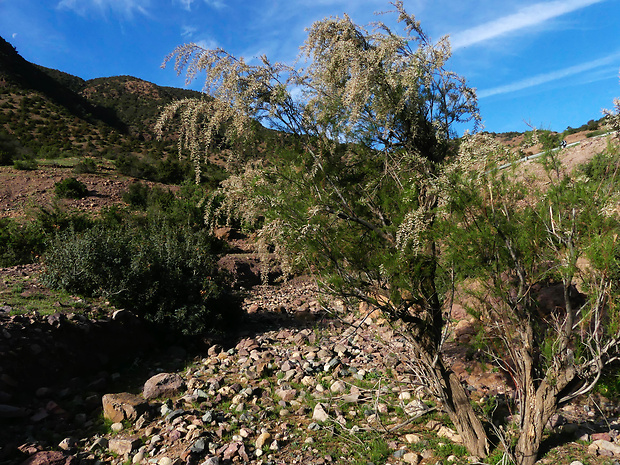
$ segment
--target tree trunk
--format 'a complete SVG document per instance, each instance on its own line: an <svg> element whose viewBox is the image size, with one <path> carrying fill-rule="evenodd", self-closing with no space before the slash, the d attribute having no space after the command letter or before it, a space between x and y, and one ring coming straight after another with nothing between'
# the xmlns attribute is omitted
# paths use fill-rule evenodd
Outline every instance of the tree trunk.
<svg viewBox="0 0 620 465"><path fill-rule="evenodd" d="M462 439L465 446L471 454L483 458L487 456L489 451L488 441L486 432L480 420L476 414L464 389L460 381L454 372L444 367L442 362L438 362L435 369L437 374L443 381L445 394L444 405L450 418Z"/></svg>
<svg viewBox="0 0 620 465"><path fill-rule="evenodd" d="M536 462L541 444L545 426L549 419L556 409L556 398L557 390L553 387L543 381L537 390L528 389L528 394L534 394L527 397L523 403L521 415L521 432L515 450L515 457L517 465L532 465Z"/></svg>

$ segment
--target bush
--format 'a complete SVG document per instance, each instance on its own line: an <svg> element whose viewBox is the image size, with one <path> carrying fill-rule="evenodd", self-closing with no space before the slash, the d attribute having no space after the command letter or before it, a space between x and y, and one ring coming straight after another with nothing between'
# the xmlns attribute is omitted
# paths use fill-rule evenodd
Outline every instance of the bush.
<svg viewBox="0 0 620 465"><path fill-rule="evenodd" d="M71 229L75 231L83 231L94 226L94 221L84 214L70 214L58 209L50 210L41 208L37 213L35 217L23 223L7 218L0 219L0 266L5 267L31 263L35 262L44 252L50 239L60 231Z"/></svg>
<svg viewBox="0 0 620 465"><path fill-rule="evenodd" d="M91 173L95 173L97 170L97 166L94 160L90 158L87 158L79 162L75 167L73 171L77 174Z"/></svg>
<svg viewBox="0 0 620 465"><path fill-rule="evenodd" d="M34 223L20 224L13 220L8 218L2 218L0 221L0 266L4 267L30 263L34 262L39 255L44 251L45 245L45 232Z"/></svg>
<svg viewBox="0 0 620 465"><path fill-rule="evenodd" d="M216 260L219 249L218 242L203 230L197 231L160 222L151 222L144 228L134 228L126 226L115 228L95 227L82 233L69 230L58 235L44 256L45 270L42 281L53 288L61 288L84 295L105 297L116 306L128 308L146 320L165 327L166 331L186 335L199 335L207 332L222 331L238 321L240 305L237 298L229 292L228 278L217 270Z"/></svg>
<svg viewBox="0 0 620 465"><path fill-rule="evenodd" d="M192 177L192 169L191 164L184 160L182 161L172 158L167 158L163 160L150 161L138 157L132 154L119 154L115 161L116 168L121 174L146 180L168 184L180 184ZM214 176L223 177L217 170L213 170Z"/></svg>
<svg viewBox="0 0 620 465"><path fill-rule="evenodd" d="M15 169L29 171L35 170L38 168L38 164L36 160L32 159L19 159L21 160L16 160L13 162L13 166Z"/></svg>
<svg viewBox="0 0 620 465"><path fill-rule="evenodd" d="M85 197L88 193L88 189L85 184L78 180L74 178L67 178L55 184L55 192L58 198L79 199Z"/></svg>
<svg viewBox="0 0 620 465"><path fill-rule="evenodd" d="M151 187L140 182L137 182L130 185L127 191L122 194L122 200L129 204L131 208L147 212L147 216L151 218L166 218L166 221L172 224L181 224L201 228L203 227L203 211L198 205L203 197L204 193L200 186L192 184L184 184L181 189L178 197L168 189L164 189L156 186Z"/></svg>

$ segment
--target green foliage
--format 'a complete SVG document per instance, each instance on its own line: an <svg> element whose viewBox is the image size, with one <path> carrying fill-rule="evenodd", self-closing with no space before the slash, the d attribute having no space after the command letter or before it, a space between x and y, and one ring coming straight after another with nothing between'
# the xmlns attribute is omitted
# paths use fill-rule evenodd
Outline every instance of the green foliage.
<svg viewBox="0 0 620 465"><path fill-rule="evenodd" d="M72 178L67 178L60 181L55 184L55 190L56 196L60 198L73 199L78 199L83 198L88 195L88 188L84 183L80 181L75 178L71 177Z"/></svg>
<svg viewBox="0 0 620 465"><path fill-rule="evenodd" d="M80 233L70 230L58 235L44 256L46 270L42 280L52 288L60 288L85 295L105 297L116 306L128 308L145 319L173 332L189 335L198 335L228 328L239 319L239 303L229 291L226 277L217 270L216 259L221 246L203 230L198 231L161 221L150 221L142 227L123 226L112 228L99 225Z"/></svg>
<svg viewBox="0 0 620 465"><path fill-rule="evenodd" d="M140 182L137 182L130 185L127 191L122 194L122 199L134 209L145 211L149 216L165 217L169 223L184 224L196 228L201 228L203 224L203 211L200 205L204 197L204 193L201 187L186 183L181 188L177 197L170 190L155 186L151 187Z"/></svg>
<svg viewBox="0 0 620 465"><path fill-rule="evenodd" d="M77 214L71 215L57 209L53 210L40 209L32 219L24 222L19 222L9 218L0 219L0 266L4 267L35 262L45 250L49 241L57 232L70 228L81 231L92 226L93 222L83 214Z"/></svg>
<svg viewBox="0 0 620 465"><path fill-rule="evenodd" d="M555 132L549 131L539 131L539 140L543 147L543 150L548 150L557 149L560 145L562 138L561 134Z"/></svg>
<svg viewBox="0 0 620 465"><path fill-rule="evenodd" d="M600 381L597 386L596 391L607 398L612 400L616 400L620 399L620 376L618 373L618 368L617 363L613 365L608 367L603 374Z"/></svg>
<svg viewBox="0 0 620 465"><path fill-rule="evenodd" d="M97 172L97 165L95 161L91 158L85 158L79 162L74 168L73 171L77 174L93 173Z"/></svg>
<svg viewBox="0 0 620 465"><path fill-rule="evenodd" d="M43 231L35 225L31 223L25 224L20 224L13 220L8 218L2 218L0 221L0 267L14 266L20 264L32 263L44 251L45 241L45 235Z"/></svg>
<svg viewBox="0 0 620 465"><path fill-rule="evenodd" d="M170 158L162 160L150 161L132 154L121 154L116 158L115 163L117 170L122 174L133 177L147 180L169 184L179 184L190 178L191 168L189 163Z"/></svg>
<svg viewBox="0 0 620 465"><path fill-rule="evenodd" d="M16 170L31 171L38 169L38 164L36 160L32 158L23 158L15 160L14 159L13 166Z"/></svg>
<svg viewBox="0 0 620 465"><path fill-rule="evenodd" d="M597 154L589 161L579 167L579 171L581 172L594 182L599 182L610 178L618 168L618 163L619 159L617 154L612 154L608 152L602 152Z"/></svg>

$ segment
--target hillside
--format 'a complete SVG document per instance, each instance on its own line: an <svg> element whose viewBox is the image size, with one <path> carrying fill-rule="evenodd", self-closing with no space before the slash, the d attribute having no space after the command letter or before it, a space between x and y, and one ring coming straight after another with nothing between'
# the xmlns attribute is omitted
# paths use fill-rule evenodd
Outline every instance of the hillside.
<svg viewBox="0 0 620 465"><path fill-rule="evenodd" d="M195 91L163 87L128 76L101 78L86 81L63 72L42 67L24 60L8 42L0 37L0 148L15 152L20 156L52 157L60 152L82 156L87 155L112 157L121 152L143 154L147 152L157 152L160 157L173 150L171 142L161 143L153 141L152 128L162 106L176 99L197 96Z"/></svg>

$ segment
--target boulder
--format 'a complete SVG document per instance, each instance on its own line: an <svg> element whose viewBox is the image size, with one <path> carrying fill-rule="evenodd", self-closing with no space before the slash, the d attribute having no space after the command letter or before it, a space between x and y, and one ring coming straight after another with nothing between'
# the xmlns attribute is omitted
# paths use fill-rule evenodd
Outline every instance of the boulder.
<svg viewBox="0 0 620 465"><path fill-rule="evenodd" d="M134 421L147 410L148 404L144 399L135 395L124 392L126 393L110 394L105 394L102 399L104 418L105 418L115 423L125 420Z"/></svg>
<svg viewBox="0 0 620 465"><path fill-rule="evenodd" d="M182 377L177 374L167 373L160 373L147 380L143 388L143 397L148 400L163 397L172 397L185 389L185 383Z"/></svg>

